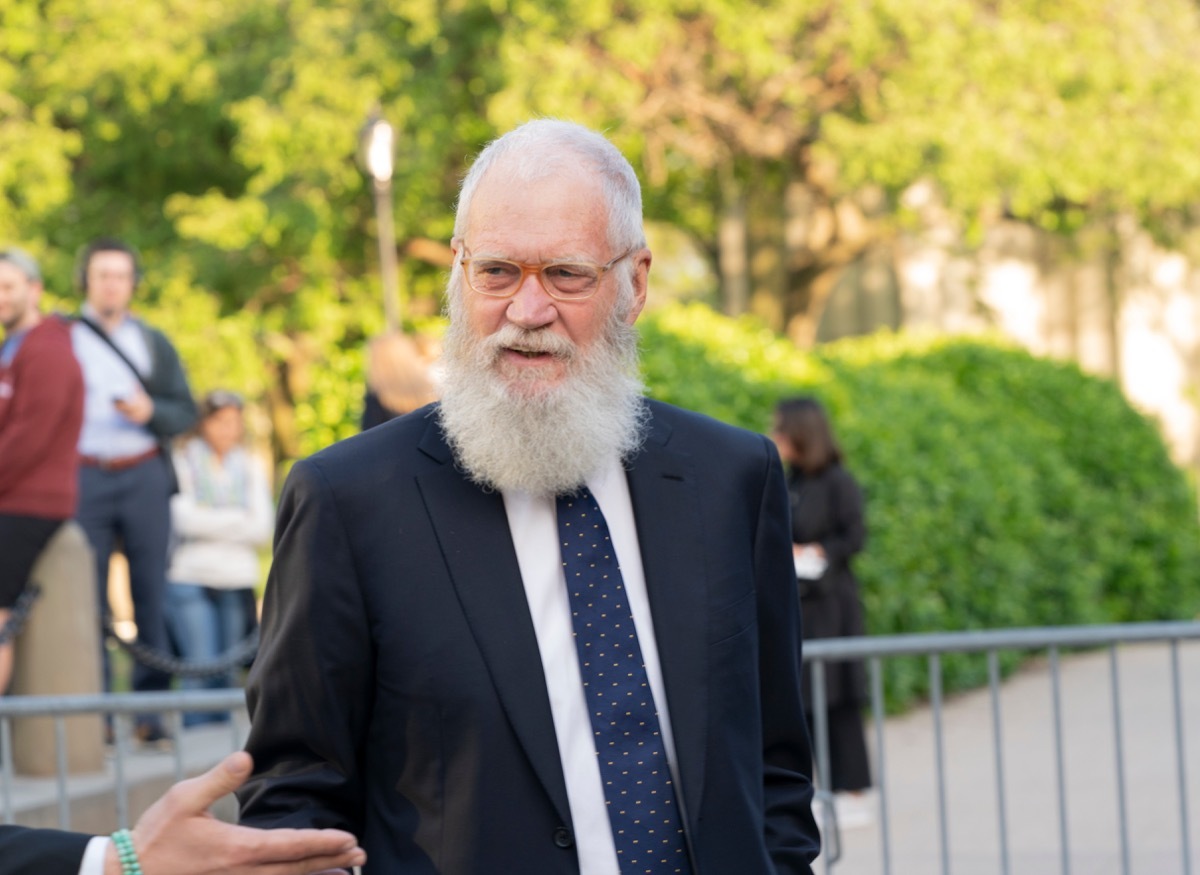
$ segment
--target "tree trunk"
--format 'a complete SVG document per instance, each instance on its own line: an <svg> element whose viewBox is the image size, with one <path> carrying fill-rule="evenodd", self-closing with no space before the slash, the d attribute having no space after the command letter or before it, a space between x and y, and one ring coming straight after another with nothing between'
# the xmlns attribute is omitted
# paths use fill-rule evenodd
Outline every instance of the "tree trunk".
<svg viewBox="0 0 1200 875"><path fill-rule="evenodd" d="M805 288L806 306L793 312L786 321L786 334L794 344L803 349L811 349L816 343L818 332L826 306L839 280L846 268L846 264L818 266L806 273Z"/></svg>
<svg viewBox="0 0 1200 875"><path fill-rule="evenodd" d="M1104 269L1106 300L1105 325L1111 374L1118 385L1123 385L1123 364L1120 323L1122 304L1122 276L1125 248L1123 244L1124 239L1121 218L1115 215L1111 220L1104 260Z"/></svg>
<svg viewBox="0 0 1200 875"><path fill-rule="evenodd" d="M791 180L785 192L786 223L785 240L788 271L788 282L785 296L784 329L791 340L803 349L815 346L822 317L840 278L848 267L879 240L878 232L855 203L847 199L829 200L801 180Z"/></svg>
<svg viewBox="0 0 1200 875"><path fill-rule="evenodd" d="M276 467L286 460L298 458L301 454L299 437L295 423L295 409L299 399L306 397L302 385L309 363L303 344L284 334L272 334L261 338L270 361L269 368L273 376L266 386L266 399L267 413L271 423L271 450Z"/></svg>
<svg viewBox="0 0 1200 875"><path fill-rule="evenodd" d="M739 316L745 313L749 303L750 291L746 197L743 186L736 178L732 168L724 167L721 171L721 213L718 234L718 263L719 267L722 311L728 316Z"/></svg>

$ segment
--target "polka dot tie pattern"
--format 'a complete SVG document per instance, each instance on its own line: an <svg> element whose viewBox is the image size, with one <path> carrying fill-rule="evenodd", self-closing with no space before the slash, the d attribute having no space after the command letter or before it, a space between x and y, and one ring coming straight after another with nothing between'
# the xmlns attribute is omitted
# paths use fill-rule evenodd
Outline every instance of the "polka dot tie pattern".
<svg viewBox="0 0 1200 875"><path fill-rule="evenodd" d="M557 516L564 571L572 613L575 642L621 875L691 875L683 830L656 709L636 631L606 521L593 495L585 488L580 495L557 498Z"/></svg>

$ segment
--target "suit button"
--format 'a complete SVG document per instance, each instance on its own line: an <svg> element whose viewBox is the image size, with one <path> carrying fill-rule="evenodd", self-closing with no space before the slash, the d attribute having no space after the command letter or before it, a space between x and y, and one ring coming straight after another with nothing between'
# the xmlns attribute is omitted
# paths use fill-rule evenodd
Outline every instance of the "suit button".
<svg viewBox="0 0 1200 875"><path fill-rule="evenodd" d="M565 849L572 847L574 843L572 831L568 828L559 826L554 832L553 840L556 846L560 848Z"/></svg>

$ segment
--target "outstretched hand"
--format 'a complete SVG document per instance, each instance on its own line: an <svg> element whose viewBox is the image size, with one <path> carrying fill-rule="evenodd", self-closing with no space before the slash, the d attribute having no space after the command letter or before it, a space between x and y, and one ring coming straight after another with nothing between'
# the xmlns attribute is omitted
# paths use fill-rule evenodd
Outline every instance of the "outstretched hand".
<svg viewBox="0 0 1200 875"><path fill-rule="evenodd" d="M142 870L153 875L302 875L364 864L365 855L353 835L339 830L297 829L263 830L221 822L209 813L210 806L218 799L240 787L252 772L252 759L246 752L236 752L202 775L176 784L144 813L131 832ZM121 868L114 845L110 844L105 863L105 875L120 875Z"/></svg>

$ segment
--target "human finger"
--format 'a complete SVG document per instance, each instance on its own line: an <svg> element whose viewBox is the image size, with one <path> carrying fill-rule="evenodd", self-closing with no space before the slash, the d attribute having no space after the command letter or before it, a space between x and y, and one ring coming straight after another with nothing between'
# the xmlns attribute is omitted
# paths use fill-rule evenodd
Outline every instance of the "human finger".
<svg viewBox="0 0 1200 875"><path fill-rule="evenodd" d="M295 829L291 828L259 829L248 827L233 827L237 834L238 843L244 848L246 862L259 864L292 863L308 864L315 860L361 851L357 846L357 840L351 833L336 829ZM330 867L313 865L297 871L311 872Z"/></svg>
<svg viewBox="0 0 1200 875"><path fill-rule="evenodd" d="M354 836L336 829L270 829L271 840L256 847L253 857L246 862L247 869L252 869L256 875L310 875L352 868L367 862L366 852L356 845Z"/></svg>
<svg viewBox="0 0 1200 875"><path fill-rule="evenodd" d="M320 857L292 863L282 863L254 869L254 875L343 875L343 870L350 869L367 862L367 853L359 848L334 857Z"/></svg>
<svg viewBox="0 0 1200 875"><path fill-rule="evenodd" d="M249 754L243 751L235 751L202 775L180 782L170 793L181 806L186 810L198 813L206 811L218 800L240 787L250 775L253 763Z"/></svg>

